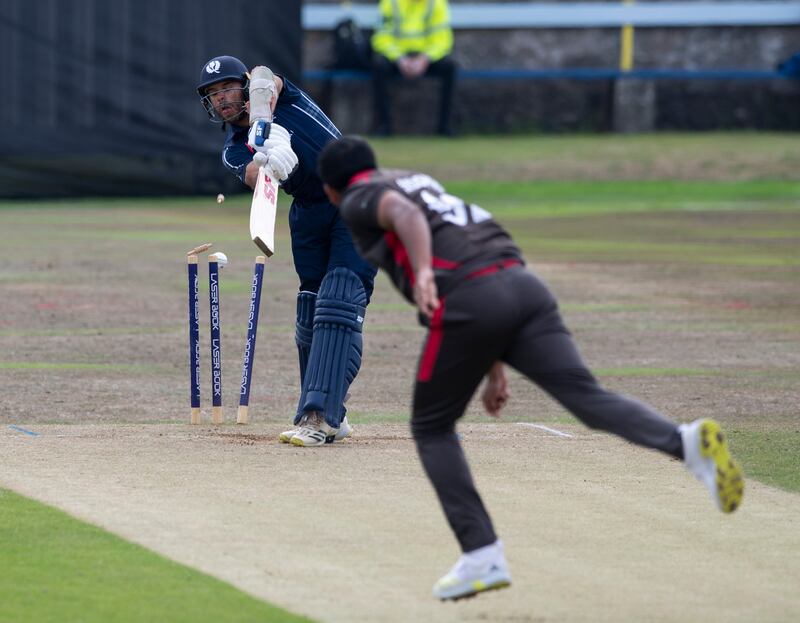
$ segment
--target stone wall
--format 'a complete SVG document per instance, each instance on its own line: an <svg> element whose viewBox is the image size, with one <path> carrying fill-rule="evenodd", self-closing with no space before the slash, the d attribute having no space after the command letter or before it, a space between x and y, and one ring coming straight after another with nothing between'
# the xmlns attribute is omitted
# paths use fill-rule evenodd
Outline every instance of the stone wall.
<svg viewBox="0 0 800 623"><path fill-rule="evenodd" d="M462 132L477 133L528 131L624 131L693 129L698 130L749 128L781 130L800 130L800 80L730 80L584 81L567 80L495 81L462 80L458 83L454 113L455 123ZM635 36L634 68L639 69L724 69L773 70L775 64L800 50L800 27L705 27L701 28L636 28ZM462 69L508 69L613 68L618 67L620 32L617 28L564 29L456 30L454 55ZM304 85L314 97L321 98L336 122L347 132L368 133L371 128L371 96L369 83L337 83L328 94L318 82ZM437 82L427 78L419 83L398 83L393 87L395 124L397 133L429 133L434 127L438 90ZM332 35L328 32L305 32L303 66L307 69L323 68L331 61Z"/></svg>

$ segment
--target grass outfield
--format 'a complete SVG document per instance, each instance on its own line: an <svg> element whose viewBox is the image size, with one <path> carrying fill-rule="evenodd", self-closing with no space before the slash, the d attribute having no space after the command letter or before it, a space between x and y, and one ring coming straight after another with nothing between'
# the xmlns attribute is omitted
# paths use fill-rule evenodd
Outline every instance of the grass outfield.
<svg viewBox="0 0 800 623"><path fill-rule="evenodd" d="M257 621L276 623L310 621L260 601L221 581L186 567L71 517L60 511L0 488L0 621L48 622L119 623L165 621L177 623Z"/></svg>
<svg viewBox="0 0 800 623"><path fill-rule="evenodd" d="M746 279L751 286L735 299L720 299L714 291L666 293L658 305L626 292L604 300L564 301L563 308L572 326L599 341L603 334L631 325L672 341L677 333L715 335L723 346L741 340L784 340L788 357L800 334L800 181L800 143L796 137L764 134L710 134L627 137L592 136L458 139L454 140L392 139L375 142L383 165L424 170L442 179L452 193L484 206L510 230L533 266L598 265L604 272L639 264L658 268L668 275L706 274L709 282ZM72 518L58 511L0 488L0 621L302 621L230 586ZM29 257L33 248L53 252L82 262L83 253L107 258L110 278L124 280L124 262L136 253L170 256L174 248L187 248L210 237L227 251L238 244L239 258L254 252L246 237L248 194L230 196L221 208L211 198L105 199L0 202L0 231L8 232L3 246L8 258ZM796 400L800 373L777 359L758 367L740 366L732 356L716 365L606 364L594 369L604 381L670 383L679 378L702 395L704 378L774 394L764 415L744 405L728 427L730 441L749 478L800 493L800 427ZM119 378L174 373L168 363L143 361L121 362L105 356L60 361L38 345L73 338L118 337L126 343L151 335L168 337L179 328L164 320L162 325L122 326L109 319L108 326L58 325L54 315L40 325L22 328L0 318L0 372L24 379L37 372ZM87 278L78 271L58 272L38 257L25 266L0 270L0 288L34 289L41 286L80 286ZM374 412L351 412L362 423L405 422L405 410L388 408ZM368 326L374 334L408 331L407 315ZM369 307L372 313L404 314L406 305L379 299ZM184 280L156 276L165 291L185 297ZM224 295L247 293L247 283L222 281ZM271 274L289 289L294 277L289 266ZM683 314L679 324L658 314L673 303ZM289 248L284 215L278 233L280 246ZM31 354L11 341L24 338L37 346ZM575 422L567 414L560 414L547 421ZM265 325L263 331L290 331ZM133 261L128 269L145 271Z"/></svg>

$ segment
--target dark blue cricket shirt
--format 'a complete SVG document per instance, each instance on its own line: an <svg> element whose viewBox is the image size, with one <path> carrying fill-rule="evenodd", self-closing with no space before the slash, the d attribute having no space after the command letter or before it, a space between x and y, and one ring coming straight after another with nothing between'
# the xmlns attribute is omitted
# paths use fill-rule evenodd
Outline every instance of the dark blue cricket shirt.
<svg viewBox="0 0 800 623"><path fill-rule="evenodd" d="M322 187L322 183L316 172L317 158L322 147L331 140L341 137L341 133L332 122L306 93L281 75L284 84L276 105L273 121L286 128L291 136L291 145L299 160L298 168L281 184L282 189L299 203L312 204L327 200ZM223 164L244 183L245 168L253 160L253 154L247 144L249 127L229 126L222 156Z"/></svg>

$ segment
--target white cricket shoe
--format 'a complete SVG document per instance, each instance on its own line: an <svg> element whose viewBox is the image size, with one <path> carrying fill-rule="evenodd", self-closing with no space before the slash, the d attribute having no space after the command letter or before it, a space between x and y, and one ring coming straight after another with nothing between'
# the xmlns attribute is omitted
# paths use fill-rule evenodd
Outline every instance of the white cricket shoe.
<svg viewBox="0 0 800 623"><path fill-rule="evenodd" d="M298 423L295 428L280 433L279 438L280 442L285 443L291 443L293 438L297 435L306 424L308 415L304 414ZM346 416L344 416L339 428L332 441L339 441L349 436L352 432L352 427L350 426Z"/></svg>
<svg viewBox="0 0 800 623"><path fill-rule="evenodd" d="M462 555L448 573L438 580L433 588L433 596L441 600L457 600L473 596L482 592L499 589L510 586L511 578L507 563L504 555L502 542L499 540L492 544Z"/></svg>
<svg viewBox="0 0 800 623"><path fill-rule="evenodd" d="M683 445L684 459L686 466L708 489L718 508L725 513L731 513L739 507L743 498L744 482L742 471L739 465L731 456L720 424L713 419L700 419L690 423L679 425Z"/></svg>
<svg viewBox="0 0 800 623"><path fill-rule="evenodd" d="M279 438L280 442L285 443L290 443L292 438L299 433L299 432L304 425L307 418L307 414L303 414L297 424L291 429L280 433Z"/></svg>
<svg viewBox="0 0 800 623"><path fill-rule="evenodd" d="M332 427L325 421L323 416L318 412L311 412L305 415L305 421L296 434L292 436L290 443L297 446L308 447L312 447L319 446L339 440L343 439L351 433L351 429L345 418L339 428Z"/></svg>
<svg viewBox="0 0 800 623"><path fill-rule="evenodd" d="M339 429L335 436L333 441L340 441L348 437L352 433L352 429L347 419L346 414L340 424Z"/></svg>
<svg viewBox="0 0 800 623"><path fill-rule="evenodd" d="M303 427L308 414L304 414L295 427L287 431L282 432L279 436L280 443L290 443L293 437L298 434L299 430ZM352 430L347 420L347 416L345 415L340 425L339 431L336 435L333 441L338 441L347 437L351 434ZM347 403L351 395L348 391L343 400L343 404Z"/></svg>

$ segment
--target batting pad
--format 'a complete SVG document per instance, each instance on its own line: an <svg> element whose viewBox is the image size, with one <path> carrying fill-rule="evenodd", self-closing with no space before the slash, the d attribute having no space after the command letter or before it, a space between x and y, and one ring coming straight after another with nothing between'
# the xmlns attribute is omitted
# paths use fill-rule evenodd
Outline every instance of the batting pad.
<svg viewBox="0 0 800 623"><path fill-rule="evenodd" d="M338 428L344 415L343 399L360 368L362 355L362 330L366 309L367 297L361 280L349 269L340 267L333 270L324 277L317 296L313 327L313 338L303 385L296 423L302 414L311 411L321 412L329 426Z"/></svg>
<svg viewBox="0 0 800 623"><path fill-rule="evenodd" d="M312 343L314 316L317 294L309 291L302 291L297 295L296 310L295 340L298 350L301 385L303 385Z"/></svg>

